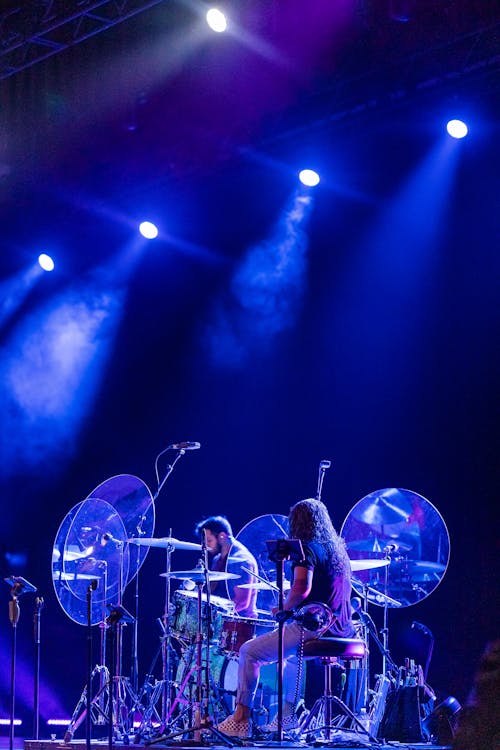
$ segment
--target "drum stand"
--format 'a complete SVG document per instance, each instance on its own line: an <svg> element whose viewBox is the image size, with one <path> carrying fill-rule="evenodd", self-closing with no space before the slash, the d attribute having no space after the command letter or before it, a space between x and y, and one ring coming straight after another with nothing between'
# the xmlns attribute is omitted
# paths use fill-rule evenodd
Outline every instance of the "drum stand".
<svg viewBox="0 0 500 750"><path fill-rule="evenodd" d="M243 744L241 740L229 737L217 729L210 720L209 713L210 662L209 658L211 634L210 593L206 543L203 536L202 545L202 566L205 578L197 581L197 632L195 641L196 651L196 664L194 668L196 675L195 699L193 703L193 726L162 735L145 743L147 746L170 740L181 735L192 734L195 741L203 742L203 733L209 732L227 746L232 747ZM207 595L207 611L205 641L206 648L205 667L205 685L203 685L203 643L204 639L202 609L202 587L206 585Z"/></svg>

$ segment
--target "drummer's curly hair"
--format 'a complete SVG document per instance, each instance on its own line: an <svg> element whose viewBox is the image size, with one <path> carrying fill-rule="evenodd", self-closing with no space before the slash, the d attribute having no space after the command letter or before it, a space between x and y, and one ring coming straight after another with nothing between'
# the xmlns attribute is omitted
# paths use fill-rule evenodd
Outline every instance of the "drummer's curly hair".
<svg viewBox="0 0 500 750"><path fill-rule="evenodd" d="M318 542L325 546L336 561L335 567L339 570L346 568L349 564L344 540L336 532L326 507L321 501L310 498L299 501L290 508L289 516L290 536L299 539L304 542Z"/></svg>

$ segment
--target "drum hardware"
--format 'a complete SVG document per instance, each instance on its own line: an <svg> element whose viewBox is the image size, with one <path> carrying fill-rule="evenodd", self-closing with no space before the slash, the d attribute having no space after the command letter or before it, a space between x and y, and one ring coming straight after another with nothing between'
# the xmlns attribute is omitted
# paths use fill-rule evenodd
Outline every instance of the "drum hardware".
<svg viewBox="0 0 500 750"><path fill-rule="evenodd" d="M196 678L195 696L192 703L193 711L192 726L161 735L151 740L146 741L146 746L170 740L181 735L192 734L195 741L201 741L204 733L210 733L229 747L233 747L235 743L229 740L227 736L216 728L210 720L209 713L210 671L210 641L212 632L209 582L217 580L239 579L239 574L233 574L221 571L210 571L208 565L208 551L206 543L206 534L202 538L202 555L198 565L194 570L184 571L168 571L162 575L168 579L191 580L197 585L197 631L194 645L196 656L196 662L191 672L195 672ZM203 633L202 590L205 585L206 591L206 631ZM185 685L189 679L190 672L183 683ZM205 660L203 656L203 644L205 644ZM203 667L205 680L203 685Z"/></svg>

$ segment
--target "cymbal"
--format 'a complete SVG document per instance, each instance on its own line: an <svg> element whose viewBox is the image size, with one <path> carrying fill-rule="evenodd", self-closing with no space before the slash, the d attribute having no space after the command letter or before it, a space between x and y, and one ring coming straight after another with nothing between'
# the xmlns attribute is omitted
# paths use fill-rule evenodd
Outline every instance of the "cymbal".
<svg viewBox="0 0 500 750"><path fill-rule="evenodd" d="M161 573L160 576L163 577L172 578L182 580L189 580L201 582L205 581L205 571L198 569L193 570L175 571ZM241 576L237 574L228 573L223 571L208 571L208 581L219 581L240 578Z"/></svg>
<svg viewBox="0 0 500 750"><path fill-rule="evenodd" d="M354 509L353 514L357 520L367 524L379 526L407 521L412 511L411 505L406 495L398 489L394 488L390 488L378 493L371 493L360 503L360 507Z"/></svg>
<svg viewBox="0 0 500 750"><path fill-rule="evenodd" d="M351 560L351 569L353 572L365 570L373 569L386 566L390 564L390 559L361 559L359 560Z"/></svg>
<svg viewBox="0 0 500 750"><path fill-rule="evenodd" d="M197 551L201 551L202 548L200 544L178 540L172 537L156 538L146 538L141 537L137 538L130 538L128 542L136 545L168 549L168 548Z"/></svg>
<svg viewBox="0 0 500 750"><path fill-rule="evenodd" d="M242 584L238 584L238 588L242 588L256 590L278 590L277 582L271 582L257 581L249 583ZM284 581L283 589L286 590L290 588L290 581Z"/></svg>

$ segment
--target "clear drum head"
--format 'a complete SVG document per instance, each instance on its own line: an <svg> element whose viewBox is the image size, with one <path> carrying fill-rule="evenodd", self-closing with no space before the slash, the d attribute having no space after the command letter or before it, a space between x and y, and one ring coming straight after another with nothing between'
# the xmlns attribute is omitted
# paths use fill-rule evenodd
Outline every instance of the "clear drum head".
<svg viewBox="0 0 500 750"><path fill-rule="evenodd" d="M369 601L380 606L399 607L411 606L430 595L439 584L447 569L450 553L450 543L448 530L442 516L432 503L422 496L409 490L398 488L387 488L370 493L355 504L345 520L341 530L349 556L353 562L353 586L360 595L367 595Z"/></svg>
<svg viewBox="0 0 500 750"><path fill-rule="evenodd" d="M289 528L288 517L280 514L269 514L257 517L245 525L236 536L237 541L244 545L254 557L258 567L257 571L259 578L255 577L254 583L247 585L254 585L257 592L256 606L259 617L270 617L272 607L278 606L278 593L276 589L276 581L277 575L276 564L270 560L266 540L289 538ZM290 586L291 564L287 561L284 565L284 589L285 593ZM234 589L238 582L229 580L227 584L229 598L233 598ZM231 550L228 556L231 557Z"/></svg>

